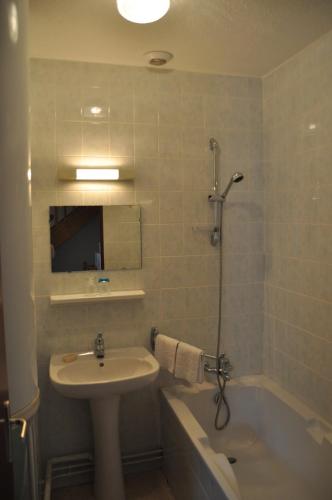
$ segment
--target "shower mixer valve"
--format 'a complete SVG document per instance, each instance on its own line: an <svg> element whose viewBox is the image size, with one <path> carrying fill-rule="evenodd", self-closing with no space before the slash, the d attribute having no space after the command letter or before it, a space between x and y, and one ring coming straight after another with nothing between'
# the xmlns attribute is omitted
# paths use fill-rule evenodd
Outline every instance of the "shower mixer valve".
<svg viewBox="0 0 332 500"><path fill-rule="evenodd" d="M229 372L233 370L233 366L231 364L229 358L224 354L226 353L221 353L221 354L218 361L220 375L226 380L229 381L231 377Z"/></svg>
<svg viewBox="0 0 332 500"><path fill-rule="evenodd" d="M233 369L233 367L229 359L226 355L225 353L221 353L221 354L216 362L216 367L210 367L209 363L207 362L205 363L204 370L208 373L213 373L217 374L219 371L219 375L226 381L229 381L231 377L230 373Z"/></svg>

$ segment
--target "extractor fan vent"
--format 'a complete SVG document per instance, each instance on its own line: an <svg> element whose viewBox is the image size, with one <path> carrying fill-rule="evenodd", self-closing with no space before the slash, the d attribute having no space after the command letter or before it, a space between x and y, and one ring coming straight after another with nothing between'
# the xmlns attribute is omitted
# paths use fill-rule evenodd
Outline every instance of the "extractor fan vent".
<svg viewBox="0 0 332 500"><path fill-rule="evenodd" d="M152 51L144 54L145 57L149 65L158 66L162 66L166 64L173 58L173 54L169 52L165 51Z"/></svg>

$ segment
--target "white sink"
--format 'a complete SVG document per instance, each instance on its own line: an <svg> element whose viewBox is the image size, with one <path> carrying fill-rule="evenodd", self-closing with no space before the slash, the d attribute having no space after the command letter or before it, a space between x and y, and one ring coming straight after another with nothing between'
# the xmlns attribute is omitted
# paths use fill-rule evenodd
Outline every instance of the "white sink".
<svg viewBox="0 0 332 500"><path fill-rule="evenodd" d="M77 359L71 362L63 362L64 355L52 355L50 365L50 378L56 390L65 396L74 398L87 399L105 398L109 395L114 394L121 394L139 389L150 383L157 377L159 370L159 365L155 358L143 347L127 348L106 350L104 358L98 359L92 354L77 357Z"/></svg>
<svg viewBox="0 0 332 500"><path fill-rule="evenodd" d="M94 354L71 356L72 361L64 361L65 354L51 356L50 364L50 378L56 390L63 396L90 400L90 406L92 414L94 434L95 476L95 500L125 500L122 471L118 424L120 395L129 392L140 389L154 381L159 373L159 365L155 358L143 347L128 348L105 350L105 358L97 359Z"/></svg>

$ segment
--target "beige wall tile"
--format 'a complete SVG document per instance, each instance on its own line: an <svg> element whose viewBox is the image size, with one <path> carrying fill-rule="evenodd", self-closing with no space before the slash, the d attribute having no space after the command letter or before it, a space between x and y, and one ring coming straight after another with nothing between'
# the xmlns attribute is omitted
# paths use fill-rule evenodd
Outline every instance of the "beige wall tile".
<svg viewBox="0 0 332 500"><path fill-rule="evenodd" d="M183 241L184 243L183 224L164 224L160 226L160 232L161 254L163 256L175 256L183 254Z"/></svg>
<svg viewBox="0 0 332 500"><path fill-rule="evenodd" d="M183 220L183 193L180 191L166 191L160 193L160 220L161 224L181 223Z"/></svg>
<svg viewBox="0 0 332 500"><path fill-rule="evenodd" d="M84 123L82 128L83 130L83 143L82 152L83 156L92 157L100 156L105 157L109 156L110 151L109 132L109 128L108 124L100 123Z"/></svg>
<svg viewBox="0 0 332 500"><path fill-rule="evenodd" d="M110 141L110 153L112 157L133 157L134 155L133 124L119 124L111 123L109 127Z"/></svg>
<svg viewBox="0 0 332 500"><path fill-rule="evenodd" d="M57 156L81 156L82 152L82 144L83 134L82 123L78 122L57 122L56 135L56 150Z"/></svg>
<svg viewBox="0 0 332 500"><path fill-rule="evenodd" d="M135 124L134 133L135 155L145 158L156 157L158 156L158 132L156 127L149 125Z"/></svg>
<svg viewBox="0 0 332 500"><path fill-rule="evenodd" d="M181 288L174 288L170 289L161 289L161 319L179 319L184 317L186 308L186 296L185 289Z"/></svg>

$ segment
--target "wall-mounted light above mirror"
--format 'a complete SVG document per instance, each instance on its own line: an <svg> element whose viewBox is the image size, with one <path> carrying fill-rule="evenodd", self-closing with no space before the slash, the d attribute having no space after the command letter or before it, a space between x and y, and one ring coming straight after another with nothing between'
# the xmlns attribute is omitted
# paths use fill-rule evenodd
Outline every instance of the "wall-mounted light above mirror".
<svg viewBox="0 0 332 500"><path fill-rule="evenodd" d="M69 166L67 167L63 167L58 170L58 178L63 181L126 181L134 179L134 171L133 167L121 167L117 168L113 167L102 167L102 168L83 166Z"/></svg>

